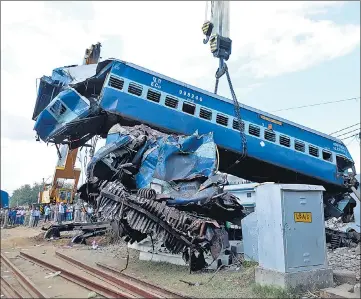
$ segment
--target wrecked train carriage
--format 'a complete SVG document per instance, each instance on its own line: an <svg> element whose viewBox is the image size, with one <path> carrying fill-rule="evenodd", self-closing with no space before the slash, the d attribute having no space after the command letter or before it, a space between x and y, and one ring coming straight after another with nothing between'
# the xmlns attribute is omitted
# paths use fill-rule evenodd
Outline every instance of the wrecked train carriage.
<svg viewBox="0 0 361 299"><path fill-rule="evenodd" d="M323 185L330 196L349 191L351 186L357 187L358 183L355 179L354 163L345 145L339 139L244 105L240 107L241 125L239 125L239 118L234 116L234 107L230 100L123 61L110 59L99 63L95 69L88 68L79 75L80 67L63 68L61 75L50 78L64 89L53 100L52 93L58 92L58 87L49 88L44 100L39 93L38 102L42 101L41 107L47 106L43 111L37 110L37 120L35 129L43 141L66 142L72 147L80 146L97 133L106 135L112 125L118 123L131 126L142 122L163 132L190 135L197 130L201 134L214 133L214 140L219 147L220 161L220 170L255 182L274 181L285 183L299 183ZM48 84L43 79L42 84Z"/></svg>
<svg viewBox="0 0 361 299"><path fill-rule="evenodd" d="M137 126L130 128L114 128L119 130L118 138L110 142L98 151L90 162L87 169L88 182L79 189L80 198L96 206L97 212L102 220L111 222L113 229L118 235L131 243L140 241L150 236L154 242L166 248L171 253L182 253L187 262L191 261L193 270L205 267L204 253L210 252L213 258L217 258L223 248L227 247L227 233L223 226L227 220L238 224L244 216L243 209L236 198L222 189L227 182L225 175L215 175L217 168L217 150L211 134L200 136L196 133L190 136L172 136L163 134L145 126ZM190 258L189 248L194 256Z"/></svg>

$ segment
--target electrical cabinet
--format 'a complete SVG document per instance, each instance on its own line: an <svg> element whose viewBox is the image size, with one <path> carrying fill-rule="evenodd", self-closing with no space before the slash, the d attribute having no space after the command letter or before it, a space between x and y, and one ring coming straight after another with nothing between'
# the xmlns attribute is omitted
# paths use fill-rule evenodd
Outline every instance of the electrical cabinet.
<svg viewBox="0 0 361 299"><path fill-rule="evenodd" d="M327 268L327 263L326 244L323 205L323 192L325 189L321 186L290 184L274 184L269 183L262 184L256 188L256 209L258 232L258 258L260 267L274 270L285 273Z"/></svg>

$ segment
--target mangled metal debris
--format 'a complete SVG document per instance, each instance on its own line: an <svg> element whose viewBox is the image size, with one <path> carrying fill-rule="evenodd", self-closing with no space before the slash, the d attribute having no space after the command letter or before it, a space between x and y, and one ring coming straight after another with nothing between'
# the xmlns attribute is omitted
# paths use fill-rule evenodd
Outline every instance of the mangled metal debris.
<svg viewBox="0 0 361 299"><path fill-rule="evenodd" d="M192 270L204 268L206 265L204 254L210 253L215 260L228 240L224 226L225 220L239 225L244 215L242 207L235 196L223 190L223 186L227 183L226 176L217 174L217 149L211 134L186 136L166 135L142 125L130 128L123 128L114 141L106 145L97 152L88 166L87 172L88 182L79 188L80 198L96 206L101 221L110 221L115 232L130 243L141 241L150 236L154 243L160 244L173 253L182 253L186 262L191 261Z"/></svg>
<svg viewBox="0 0 361 299"><path fill-rule="evenodd" d="M60 238L62 232L79 231L77 235L72 238L71 243L77 243L86 244L86 239L90 237L104 235L110 228L110 223L98 222L96 223L77 223L57 224L53 224L48 227L42 227L42 230L45 230L44 239L51 240Z"/></svg>

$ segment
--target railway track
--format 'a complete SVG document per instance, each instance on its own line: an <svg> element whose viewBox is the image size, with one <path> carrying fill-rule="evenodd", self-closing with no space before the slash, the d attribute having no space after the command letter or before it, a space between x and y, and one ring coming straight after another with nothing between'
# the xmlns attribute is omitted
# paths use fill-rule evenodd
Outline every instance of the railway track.
<svg viewBox="0 0 361 299"><path fill-rule="evenodd" d="M4 294L7 298L50 298L47 294L36 286L13 262L1 252L1 289Z"/></svg>
<svg viewBox="0 0 361 299"><path fill-rule="evenodd" d="M7 298L49 298L60 297L87 298L87 294L91 291L95 292L99 298L184 298L184 296L120 272L120 271L104 264L89 265L57 251L54 256L26 253L22 251L20 254L10 259L2 253L1 258L2 269L1 276L1 293ZM50 280L45 280L44 276L49 275L49 270L53 272L57 273L57 280L53 280L54 290L48 286ZM65 285L66 285L66 294L62 293L58 294L55 289ZM24 267L26 263L29 263L28 267Z"/></svg>

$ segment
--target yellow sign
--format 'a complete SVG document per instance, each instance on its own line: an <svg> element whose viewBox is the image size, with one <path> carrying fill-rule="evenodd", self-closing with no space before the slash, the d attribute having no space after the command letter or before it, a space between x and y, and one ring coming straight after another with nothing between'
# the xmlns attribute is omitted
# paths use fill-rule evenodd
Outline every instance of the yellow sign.
<svg viewBox="0 0 361 299"><path fill-rule="evenodd" d="M263 115L260 115L260 118L265 120L279 125L282 126L282 122L278 121L279 120L272 119Z"/></svg>
<svg viewBox="0 0 361 299"><path fill-rule="evenodd" d="M312 213L310 212L294 212L294 218L295 222L299 222L310 223L312 222Z"/></svg>

